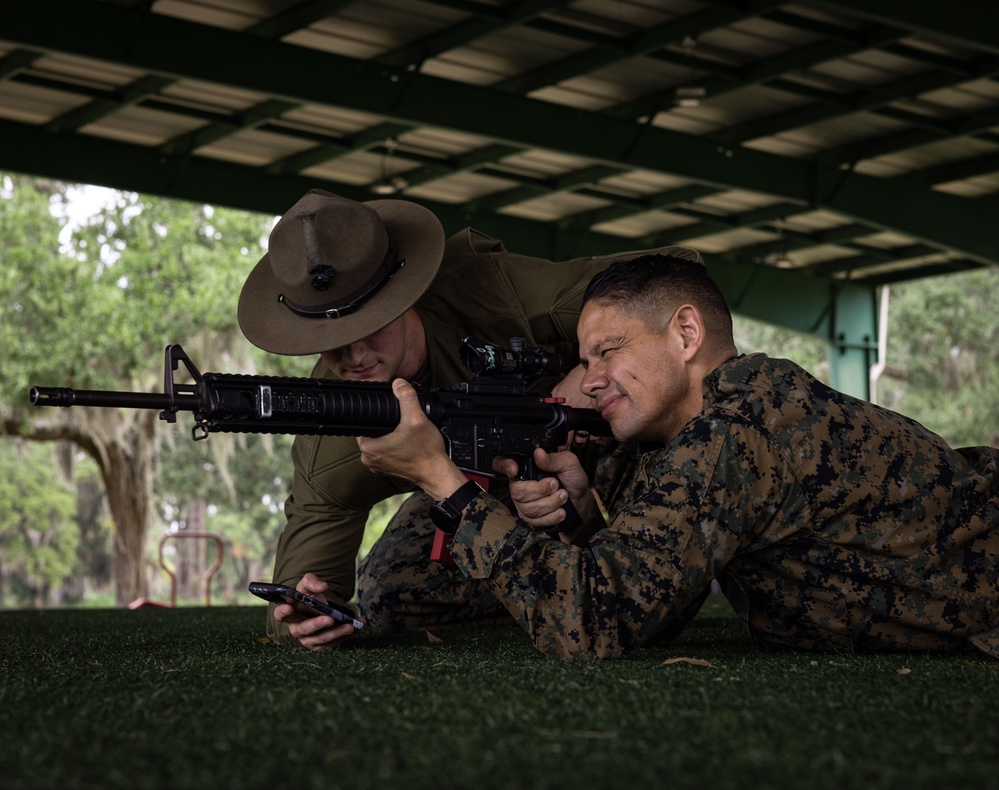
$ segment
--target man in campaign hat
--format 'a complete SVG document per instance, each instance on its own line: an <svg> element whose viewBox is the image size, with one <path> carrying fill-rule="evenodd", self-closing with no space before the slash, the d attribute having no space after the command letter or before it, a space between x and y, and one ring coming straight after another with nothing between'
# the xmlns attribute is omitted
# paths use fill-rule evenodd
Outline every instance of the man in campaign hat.
<svg viewBox="0 0 999 790"><path fill-rule="evenodd" d="M320 355L312 376L346 380L389 381L400 377L425 387L451 387L470 376L458 357L461 341L469 335L504 347L516 336L574 362L578 357L575 336L583 289L591 277L619 258L636 256L634 251L611 256L579 258L558 263L509 252L501 242L467 228L447 239L434 213L410 201L389 199L355 202L321 190L311 190L283 215L270 234L268 251L247 278L239 298L238 320L245 337L262 349L282 355ZM483 585L430 558L434 529L428 514L433 502L406 480L370 472L362 463L354 437L297 436L292 450L295 472L292 492L285 506L287 521L278 546L273 579L344 607L354 596L356 560L370 509L378 502L413 490L356 572L358 608L370 627L388 629L415 628L459 621L499 621L509 617ZM272 638L326 650L354 632L351 625L337 625L327 616L309 616L286 604L270 607L268 631ZM596 483L610 512L629 489L628 461L623 453L613 453ZM701 262L699 253L682 247L666 247L653 251ZM558 382L549 379L536 382L536 390L550 393ZM578 400L576 383L558 393Z"/></svg>
<svg viewBox="0 0 999 790"><path fill-rule="evenodd" d="M359 203L319 190L311 190L284 215L271 231L267 253L249 275L239 297L238 318L242 331L252 343L270 352L288 355L313 354L348 345L381 329L387 322L408 310L431 284L440 266L445 244L442 226L430 211L415 203L399 200L381 200Z"/></svg>

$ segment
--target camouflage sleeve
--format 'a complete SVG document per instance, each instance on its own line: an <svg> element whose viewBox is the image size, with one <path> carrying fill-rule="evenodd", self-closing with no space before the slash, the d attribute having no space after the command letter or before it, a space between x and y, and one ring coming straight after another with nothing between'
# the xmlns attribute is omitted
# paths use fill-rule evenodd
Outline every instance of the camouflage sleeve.
<svg viewBox="0 0 999 790"><path fill-rule="evenodd" d="M468 507L452 545L452 553L462 571L474 578L487 579L491 590L528 632L537 648L547 654L568 657L619 657L650 641L656 634L676 632L688 619L713 578L743 546L754 541L753 528L758 519L770 520L765 512L788 498L778 482L784 475L771 458L753 457L760 465L758 474L743 460L748 449L746 432L707 420L677 446L646 455L636 498L619 508L610 525L597 533L586 547L566 545L530 528L483 494Z"/></svg>
<svg viewBox="0 0 999 790"><path fill-rule="evenodd" d="M620 657L639 645L668 625L675 609L683 609L697 598L703 588L684 577L676 556L663 553L644 528L617 518L612 528L599 532L586 548L567 545L520 521L488 495L481 495L469 506L451 548L459 568L469 577L486 580L491 590L530 635L536 647L545 654L567 657Z"/></svg>

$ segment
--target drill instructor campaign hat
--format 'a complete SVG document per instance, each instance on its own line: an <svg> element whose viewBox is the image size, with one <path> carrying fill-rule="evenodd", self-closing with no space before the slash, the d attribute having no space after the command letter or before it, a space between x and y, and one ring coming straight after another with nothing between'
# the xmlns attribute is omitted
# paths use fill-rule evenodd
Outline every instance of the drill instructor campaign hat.
<svg viewBox="0 0 999 790"><path fill-rule="evenodd" d="M241 330L250 342L269 352L285 355L307 355L342 347L378 331L408 310L426 291L439 270L444 248L444 229L433 213L414 202L390 199L355 202L316 188L307 193L280 218L269 235L268 251L249 274L239 296L237 316Z"/></svg>

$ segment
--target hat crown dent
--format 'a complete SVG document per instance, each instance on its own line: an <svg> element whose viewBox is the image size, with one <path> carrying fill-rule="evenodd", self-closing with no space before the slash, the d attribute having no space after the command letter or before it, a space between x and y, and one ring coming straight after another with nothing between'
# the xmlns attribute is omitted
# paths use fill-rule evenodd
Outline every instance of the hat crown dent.
<svg viewBox="0 0 999 790"><path fill-rule="evenodd" d="M274 276L281 287L281 295L307 305L328 302L339 294L350 294L365 282L384 260L390 247L389 234L377 212L365 205L313 190L281 217L269 236L268 255Z"/></svg>

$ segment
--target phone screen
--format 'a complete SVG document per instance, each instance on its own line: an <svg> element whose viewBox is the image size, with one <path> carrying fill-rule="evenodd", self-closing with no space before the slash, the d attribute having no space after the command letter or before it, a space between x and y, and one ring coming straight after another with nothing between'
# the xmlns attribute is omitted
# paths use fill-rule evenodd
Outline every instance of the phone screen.
<svg viewBox="0 0 999 790"><path fill-rule="evenodd" d="M248 588L251 593L274 603L287 604L298 602L319 612L333 617L337 622L351 624L358 631L364 627L364 623L354 617L353 613L330 604L325 603L286 585L275 584L262 582L251 582Z"/></svg>

